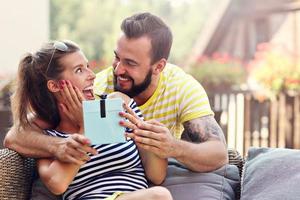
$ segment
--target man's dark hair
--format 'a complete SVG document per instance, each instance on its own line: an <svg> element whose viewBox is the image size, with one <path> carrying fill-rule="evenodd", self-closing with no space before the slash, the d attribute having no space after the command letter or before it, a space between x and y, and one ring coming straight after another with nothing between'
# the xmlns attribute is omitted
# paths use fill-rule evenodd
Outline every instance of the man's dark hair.
<svg viewBox="0 0 300 200"><path fill-rule="evenodd" d="M150 13L139 13L124 19L121 25L121 29L124 33L127 38L138 38L144 36L150 37L152 47L151 50L151 64L152 64L163 58L168 59L172 43L172 35L171 31L167 25L158 17Z"/></svg>

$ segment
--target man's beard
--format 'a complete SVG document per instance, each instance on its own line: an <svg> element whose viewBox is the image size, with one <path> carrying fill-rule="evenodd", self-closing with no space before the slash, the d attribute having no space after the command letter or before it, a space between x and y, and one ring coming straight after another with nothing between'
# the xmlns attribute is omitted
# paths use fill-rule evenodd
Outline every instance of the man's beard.
<svg viewBox="0 0 300 200"><path fill-rule="evenodd" d="M147 89L151 83L152 79L152 69L150 69L147 74L143 82L137 85L136 86L134 81L130 76L126 76L126 78L130 79L132 83L132 87L131 88L126 90L121 88L118 84L116 75L114 75L114 81L113 79L114 85L114 90L117 91L121 92L127 95L132 98L138 95Z"/></svg>

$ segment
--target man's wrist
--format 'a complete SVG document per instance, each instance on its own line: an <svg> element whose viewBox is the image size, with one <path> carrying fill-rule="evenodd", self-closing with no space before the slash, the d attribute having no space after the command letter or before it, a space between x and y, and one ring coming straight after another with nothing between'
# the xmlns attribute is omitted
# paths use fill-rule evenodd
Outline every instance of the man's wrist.
<svg viewBox="0 0 300 200"><path fill-rule="evenodd" d="M50 140L48 143L48 148L46 149L49 149L49 154L50 152L51 157L53 157L57 158L56 153L58 152L59 146L61 142L61 140L64 138L52 137L48 139L52 140L52 143Z"/></svg>
<svg viewBox="0 0 300 200"><path fill-rule="evenodd" d="M184 148L183 141L179 139L174 139L173 148L173 155L172 157L176 159L178 159L182 157L184 153Z"/></svg>

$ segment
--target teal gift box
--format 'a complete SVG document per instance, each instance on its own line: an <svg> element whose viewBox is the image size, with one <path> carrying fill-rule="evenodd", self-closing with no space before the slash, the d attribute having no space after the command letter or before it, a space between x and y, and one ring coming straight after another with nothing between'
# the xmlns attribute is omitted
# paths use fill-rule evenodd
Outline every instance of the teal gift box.
<svg viewBox="0 0 300 200"><path fill-rule="evenodd" d="M119 123L122 119L119 115L119 112L124 111L122 106L123 100L120 98L113 98L111 99L104 99L88 101L83 101L83 108L84 130L85 136L90 139L92 144L100 144L117 143L126 142L124 135L125 131L124 127L120 126Z"/></svg>

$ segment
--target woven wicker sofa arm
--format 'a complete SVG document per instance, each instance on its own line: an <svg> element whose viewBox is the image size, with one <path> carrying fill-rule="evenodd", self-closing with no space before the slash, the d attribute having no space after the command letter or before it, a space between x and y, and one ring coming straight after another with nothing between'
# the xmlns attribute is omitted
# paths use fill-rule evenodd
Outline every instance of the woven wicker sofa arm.
<svg viewBox="0 0 300 200"><path fill-rule="evenodd" d="M234 165L236 165L238 167L240 175L241 176L243 168L244 162L244 158L240 155L238 151L234 149L228 149L229 164Z"/></svg>
<svg viewBox="0 0 300 200"><path fill-rule="evenodd" d="M228 149L229 164L238 166L240 178L242 176L242 172L244 164L244 159L239 153L239 152L234 149ZM240 184L236 189L235 191L236 195L236 200L239 200L240 198L241 188Z"/></svg>
<svg viewBox="0 0 300 200"><path fill-rule="evenodd" d="M35 163L34 159L24 157L20 155L17 152L7 149L0 149L0 199L3 200L13 200L11 199L25 200L29 199L33 179L35 170Z"/></svg>

